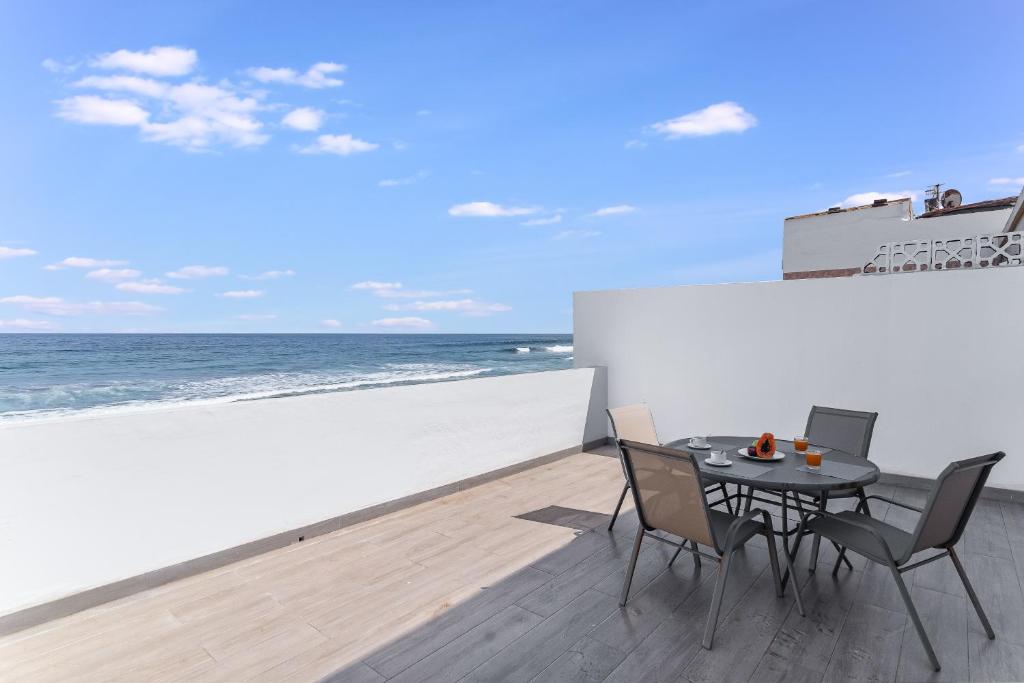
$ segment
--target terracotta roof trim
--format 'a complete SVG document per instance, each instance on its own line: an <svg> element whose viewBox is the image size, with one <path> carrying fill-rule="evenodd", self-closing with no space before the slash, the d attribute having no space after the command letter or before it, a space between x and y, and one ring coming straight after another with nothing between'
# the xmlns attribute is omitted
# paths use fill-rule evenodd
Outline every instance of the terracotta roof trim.
<svg viewBox="0 0 1024 683"><path fill-rule="evenodd" d="M1008 197L981 201L968 204L963 204L957 207L935 209L931 211L920 214L917 218L926 218L961 213L969 213L981 211L988 211L1009 208L1013 206L1017 199L1017 195Z"/></svg>

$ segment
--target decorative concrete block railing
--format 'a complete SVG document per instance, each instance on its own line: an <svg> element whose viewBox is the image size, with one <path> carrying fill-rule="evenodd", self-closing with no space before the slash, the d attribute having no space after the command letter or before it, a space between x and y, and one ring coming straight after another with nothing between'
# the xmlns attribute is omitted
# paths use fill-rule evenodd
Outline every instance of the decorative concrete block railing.
<svg viewBox="0 0 1024 683"><path fill-rule="evenodd" d="M1014 232L925 241L918 240L886 243L880 246L875 255L862 269L862 274L881 274L935 270L969 269L994 267L1017 266L1024 264L1022 249L1024 245L1024 233Z"/></svg>

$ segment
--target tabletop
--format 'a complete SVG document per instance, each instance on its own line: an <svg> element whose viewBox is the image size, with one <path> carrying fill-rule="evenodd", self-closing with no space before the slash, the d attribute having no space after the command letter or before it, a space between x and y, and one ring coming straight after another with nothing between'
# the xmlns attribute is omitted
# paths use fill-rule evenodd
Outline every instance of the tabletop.
<svg viewBox="0 0 1024 683"><path fill-rule="evenodd" d="M750 463L760 470L755 474L750 471L754 468L712 466L706 463L710 450L688 448L689 438L668 442L665 446L691 452L695 455L703 478L709 481L739 484L757 489L786 491L819 492L860 487L876 482L880 475L879 468L867 459L836 449L824 451L823 463L834 462L867 468L863 475L853 479L848 479L801 471L797 468L805 465L804 457L796 454L792 441L776 441L777 449L787 455L782 461L756 461L743 458L736 452L739 448L751 445L758 437L710 436L706 438L713 448L725 450L729 459L736 463Z"/></svg>

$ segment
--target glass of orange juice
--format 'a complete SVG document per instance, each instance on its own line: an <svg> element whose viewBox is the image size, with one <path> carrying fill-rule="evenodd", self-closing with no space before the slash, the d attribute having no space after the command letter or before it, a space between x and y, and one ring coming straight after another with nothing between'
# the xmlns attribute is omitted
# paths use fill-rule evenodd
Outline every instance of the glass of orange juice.
<svg viewBox="0 0 1024 683"><path fill-rule="evenodd" d="M805 436L798 436L793 439L794 446L796 451L801 453L807 450L809 445L809 439Z"/></svg>
<svg viewBox="0 0 1024 683"><path fill-rule="evenodd" d="M812 450L807 450L805 455L806 459L806 463L808 467L815 470L820 469L822 461L822 454L820 451Z"/></svg>

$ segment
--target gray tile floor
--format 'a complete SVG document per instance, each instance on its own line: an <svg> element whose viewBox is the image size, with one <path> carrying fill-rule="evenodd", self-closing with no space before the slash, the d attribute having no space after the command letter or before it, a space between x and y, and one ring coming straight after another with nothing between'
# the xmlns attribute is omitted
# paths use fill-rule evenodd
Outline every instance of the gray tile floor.
<svg viewBox="0 0 1024 683"><path fill-rule="evenodd" d="M809 574L806 542L797 563L808 617L797 614L790 589L782 600L773 595L766 543L757 538L734 560L713 651L699 647L716 572L708 561L700 571L686 555L667 568L672 549L655 541L644 543L628 606L620 608L617 601L637 521L633 512L621 517L613 533L606 532L607 516L587 511L548 507L521 516L539 524L558 524L578 529L576 540L566 546L331 677L330 681L864 681L1024 681L1024 504L980 501L959 550L996 631L996 641L987 640L948 559L910 571L905 578L944 669L933 673L887 569L852 556L854 571L843 568L835 579L830 575L835 552L824 543L817 573ZM875 504L873 514L910 531L917 515L895 506ZM924 491L878 485L871 492L921 506Z"/></svg>

